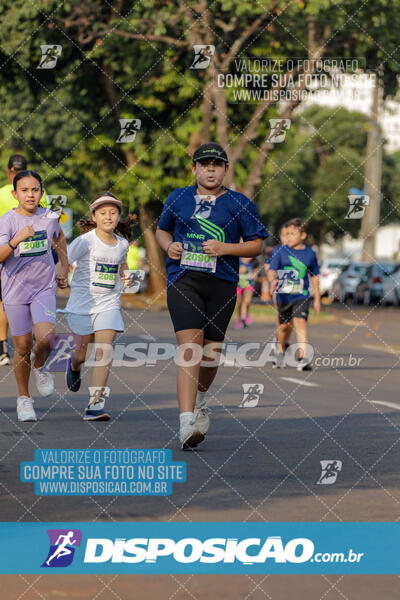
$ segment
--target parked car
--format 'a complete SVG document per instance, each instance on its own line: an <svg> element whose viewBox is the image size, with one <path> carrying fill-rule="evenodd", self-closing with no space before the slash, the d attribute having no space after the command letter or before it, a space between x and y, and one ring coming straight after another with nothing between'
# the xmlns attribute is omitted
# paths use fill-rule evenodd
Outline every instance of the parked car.
<svg viewBox="0 0 400 600"><path fill-rule="evenodd" d="M352 262L342 272L334 282L332 288L332 294L333 300L337 300L344 303L348 301L349 299L354 300L355 292L358 284L370 265L370 263L364 262Z"/></svg>
<svg viewBox="0 0 400 600"><path fill-rule="evenodd" d="M383 289L381 303L385 305L391 304L396 306L400 306L400 265L397 265L396 269L393 271L389 277L385 277L383 283Z"/></svg>
<svg viewBox="0 0 400 600"><path fill-rule="evenodd" d="M391 275L397 267L398 263L386 262L384 263L374 263L370 265L362 276L356 288L355 295L355 301L366 305L379 303L381 301L383 294L383 283L386 278L390 279Z"/></svg>
<svg viewBox="0 0 400 600"><path fill-rule="evenodd" d="M320 275L319 280L321 297L322 296L326 295L331 296L332 294L332 287L334 282L340 274L350 263L350 259L346 258L333 258L335 257L323 260L320 270Z"/></svg>

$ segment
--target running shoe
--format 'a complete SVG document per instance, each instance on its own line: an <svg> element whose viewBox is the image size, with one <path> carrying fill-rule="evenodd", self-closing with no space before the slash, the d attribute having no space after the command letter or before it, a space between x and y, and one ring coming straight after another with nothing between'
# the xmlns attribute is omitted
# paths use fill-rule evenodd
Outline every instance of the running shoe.
<svg viewBox="0 0 400 600"><path fill-rule="evenodd" d="M8 351L8 345L7 341L3 341L1 342L0 343L0 366L5 366L10 364L10 357Z"/></svg>
<svg viewBox="0 0 400 600"><path fill-rule="evenodd" d="M35 375L37 389L41 396L51 396L54 392L54 377L51 373L43 371L43 368L39 369L33 368L33 371Z"/></svg>
<svg viewBox="0 0 400 600"><path fill-rule="evenodd" d="M199 432L205 436L209 430L210 424L210 418L209 416L210 410L205 404L199 408L195 407L194 412L195 425Z"/></svg>
<svg viewBox="0 0 400 600"><path fill-rule="evenodd" d="M109 414L104 411L105 402L105 398L101 397L97 399L91 398L89 402L88 406L85 410L85 413L82 420L91 421L107 421L111 418Z"/></svg>
<svg viewBox="0 0 400 600"><path fill-rule="evenodd" d="M4 353L0 354L0 366L5 366L10 364L10 357L7 351L6 353Z"/></svg>
<svg viewBox="0 0 400 600"><path fill-rule="evenodd" d="M18 421L22 421L26 422L31 421L38 421L34 410L33 405L34 400L32 398L25 396L19 396L17 399L17 413Z"/></svg>
<svg viewBox="0 0 400 600"><path fill-rule="evenodd" d="M238 319L235 324L235 328L238 329L242 329L244 327L243 322L241 319Z"/></svg>
<svg viewBox="0 0 400 600"><path fill-rule="evenodd" d="M284 368L285 366L284 354L282 353L278 353L274 358L272 365L273 368Z"/></svg>
<svg viewBox="0 0 400 600"><path fill-rule="evenodd" d="M250 325L252 323L252 319L251 319L250 315L246 315L245 320L246 325Z"/></svg>
<svg viewBox="0 0 400 600"><path fill-rule="evenodd" d="M72 370L72 363L70 356L67 361L66 378L66 382L67 386L72 392L76 392L80 389L81 381L81 372Z"/></svg>
<svg viewBox="0 0 400 600"><path fill-rule="evenodd" d="M194 420L181 424L180 429L180 440L182 445L182 449L186 449L196 447L198 443L203 442L205 435L199 429L196 424Z"/></svg>
<svg viewBox="0 0 400 600"><path fill-rule="evenodd" d="M297 367L297 371L312 371L312 366L310 362L305 359L301 359Z"/></svg>

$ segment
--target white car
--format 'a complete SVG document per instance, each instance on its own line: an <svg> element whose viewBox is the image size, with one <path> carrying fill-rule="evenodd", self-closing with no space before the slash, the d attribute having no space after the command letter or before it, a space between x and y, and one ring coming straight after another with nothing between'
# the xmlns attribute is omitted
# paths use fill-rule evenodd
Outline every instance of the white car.
<svg viewBox="0 0 400 600"><path fill-rule="evenodd" d="M392 272L390 276L383 278L383 286L381 302L384 305L392 304L396 306L400 306L400 265Z"/></svg>
<svg viewBox="0 0 400 600"><path fill-rule="evenodd" d="M325 295L332 296L332 287L334 282L343 270L346 267L350 264L350 260L347 258L337 258L333 257L324 260L321 265L320 270L319 282L320 284L320 292L321 296Z"/></svg>

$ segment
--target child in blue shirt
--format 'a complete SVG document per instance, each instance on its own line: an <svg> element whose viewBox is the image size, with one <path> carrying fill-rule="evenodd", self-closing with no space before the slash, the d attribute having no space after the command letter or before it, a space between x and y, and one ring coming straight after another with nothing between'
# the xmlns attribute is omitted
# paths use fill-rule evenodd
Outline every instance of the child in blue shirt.
<svg viewBox="0 0 400 600"><path fill-rule="evenodd" d="M299 348L299 360L298 370L310 370L312 365L305 359L308 340L307 324L309 303L309 275L311 278L314 291L314 310L317 315L320 311L319 266L315 252L304 243L307 236L305 224L300 218L294 218L285 224L286 244L279 247L279 251L274 253L271 259L268 272L268 277L276 296L279 326L277 332L280 353L277 357L275 367L285 367L284 360L285 343L287 339L287 331L292 320Z"/></svg>

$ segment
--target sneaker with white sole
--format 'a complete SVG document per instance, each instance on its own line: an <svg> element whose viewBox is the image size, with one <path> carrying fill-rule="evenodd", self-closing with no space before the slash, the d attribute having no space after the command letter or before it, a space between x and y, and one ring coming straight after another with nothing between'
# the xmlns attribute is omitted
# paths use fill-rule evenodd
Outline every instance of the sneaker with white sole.
<svg viewBox="0 0 400 600"><path fill-rule="evenodd" d="M285 363L284 354L282 353L278 353L274 358L272 365L273 368L283 368L285 367Z"/></svg>
<svg viewBox="0 0 400 600"><path fill-rule="evenodd" d="M38 421L34 410L33 405L34 400L32 398L25 396L19 396L17 399L17 416L19 421L25 421L23 422L32 421Z"/></svg>
<svg viewBox="0 0 400 600"><path fill-rule="evenodd" d="M210 424L210 416L209 418L210 409L205 405L194 409L194 416L196 428L205 436L209 430Z"/></svg>
<svg viewBox="0 0 400 600"><path fill-rule="evenodd" d="M182 449L192 448L198 446L196 445L204 440L205 436L199 429L197 425L194 420L193 421L185 422L180 425L180 438Z"/></svg>
<svg viewBox="0 0 400 600"><path fill-rule="evenodd" d="M312 371L312 366L310 362L306 359L304 359L304 358L300 360L297 366L297 371Z"/></svg>
<svg viewBox="0 0 400 600"><path fill-rule="evenodd" d="M10 364L10 357L7 351L6 353L2 353L0 356L0 366L5 366Z"/></svg>
<svg viewBox="0 0 400 600"><path fill-rule="evenodd" d="M36 386L38 391L41 396L51 396L54 392L54 377L51 373L43 371L43 369L39 369L33 368L34 376L35 374Z"/></svg>
<svg viewBox="0 0 400 600"><path fill-rule="evenodd" d="M87 421L106 421L110 420L111 416L105 412L104 408L105 404L105 398L101 397L95 399L91 398L89 402L88 406L85 410L85 415L84 413L83 419Z"/></svg>

